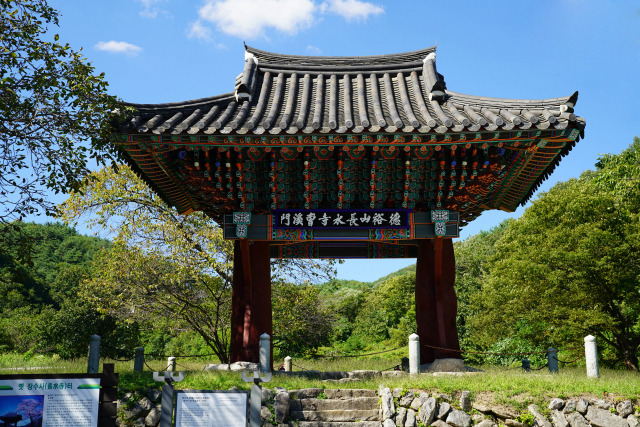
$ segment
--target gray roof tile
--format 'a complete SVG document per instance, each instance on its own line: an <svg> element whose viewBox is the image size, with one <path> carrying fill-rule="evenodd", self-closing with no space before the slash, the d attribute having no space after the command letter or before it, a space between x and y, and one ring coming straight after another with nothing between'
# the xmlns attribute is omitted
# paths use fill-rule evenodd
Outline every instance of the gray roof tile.
<svg viewBox="0 0 640 427"><path fill-rule="evenodd" d="M268 134L377 132L381 130L425 133L434 131L438 133L488 130L566 128L570 123L582 129L585 121L573 113L578 92L567 97L536 100L503 99L468 95L447 90L443 78L435 68L435 47L401 54L359 57L314 57L276 54L247 47L243 73L236 79L235 92L187 102L163 104L127 104L137 108L137 114L119 127L121 133L188 134Z"/></svg>

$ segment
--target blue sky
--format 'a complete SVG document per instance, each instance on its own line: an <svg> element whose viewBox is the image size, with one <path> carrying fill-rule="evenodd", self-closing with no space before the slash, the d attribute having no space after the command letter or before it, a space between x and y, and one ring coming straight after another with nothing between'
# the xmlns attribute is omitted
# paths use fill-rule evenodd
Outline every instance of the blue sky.
<svg viewBox="0 0 640 427"><path fill-rule="evenodd" d="M591 168L600 154L621 152L640 131L640 3L634 1L579 0L495 1L436 1L282 0L56 0L49 3L61 12L59 33L62 40L83 51L100 73L105 71L111 93L126 101L140 103L175 102L212 96L233 91L235 77L243 70L244 42L259 49L288 54L315 55L371 55L411 51L438 44L437 65L450 90L475 95L510 98L533 99L567 96L578 89L580 96L574 112L587 120L586 136L563 161L539 192L558 182L579 176L582 171ZM410 264L415 260L352 260L339 267L339 278L370 281ZM513 215L491 210L462 230L462 238L493 227L506 218L519 216L525 208L519 208Z"/></svg>

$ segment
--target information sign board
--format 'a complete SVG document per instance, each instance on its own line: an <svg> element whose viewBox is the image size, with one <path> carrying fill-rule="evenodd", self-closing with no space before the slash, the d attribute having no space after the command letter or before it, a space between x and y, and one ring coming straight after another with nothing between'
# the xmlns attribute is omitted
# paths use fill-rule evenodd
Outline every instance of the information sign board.
<svg viewBox="0 0 640 427"><path fill-rule="evenodd" d="M247 427L248 402L248 394L244 392L218 391L211 390L176 390L175 427Z"/></svg>
<svg viewBox="0 0 640 427"><path fill-rule="evenodd" d="M55 427L97 427L98 421L100 378L69 378L47 379L30 378L22 379L0 380L0 421L7 425Z"/></svg>

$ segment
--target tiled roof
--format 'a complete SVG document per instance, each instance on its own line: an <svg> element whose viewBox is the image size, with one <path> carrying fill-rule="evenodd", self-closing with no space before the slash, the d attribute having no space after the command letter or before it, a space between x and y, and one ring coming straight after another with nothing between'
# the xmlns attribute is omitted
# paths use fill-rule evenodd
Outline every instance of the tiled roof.
<svg viewBox="0 0 640 427"><path fill-rule="evenodd" d="M450 132L537 129L565 129L570 126L583 130L585 121L572 113L579 94L558 98L535 100L513 100L466 95L447 90L443 76L436 72L435 47L401 54L353 57L322 57L281 55L246 47L244 70L236 80L234 92L204 99L169 104L129 104L139 112L119 129L122 134L259 135L329 133L334 134L396 132L425 134Z"/></svg>
<svg viewBox="0 0 640 427"><path fill-rule="evenodd" d="M579 93L564 97L538 100L501 99L461 94L448 90L443 76L436 71L434 47L402 54L352 57L315 57L274 54L246 47L244 69L236 80L233 92L208 98L177 103L157 104L129 104L137 111L118 128L118 140L130 165L169 203L183 213L199 209L220 222L225 214L240 211L268 214L275 209L361 209L406 208L418 213L442 208L460 213L460 222L463 226L488 209L513 210L527 201L584 133L585 120L572 113Z"/></svg>

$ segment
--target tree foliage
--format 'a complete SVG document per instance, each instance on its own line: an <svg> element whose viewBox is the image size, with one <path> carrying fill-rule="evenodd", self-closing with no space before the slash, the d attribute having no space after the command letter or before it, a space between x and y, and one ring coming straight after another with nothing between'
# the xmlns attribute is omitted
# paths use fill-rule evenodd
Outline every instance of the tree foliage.
<svg viewBox="0 0 640 427"><path fill-rule="evenodd" d="M95 172L79 193L75 192L60 208L61 218L69 223L89 215L88 225L109 232L115 244L95 264L95 276L86 289L86 295L106 312L117 316L121 319L133 318L151 323L157 319L170 317L176 322L175 327L184 327L197 331L223 362L227 360L230 294L233 260L233 243L222 238L221 228L210 218L199 212L181 215L166 203L126 166L121 166L118 171L108 168ZM283 279L300 282L330 277L333 271L331 263L320 261L286 260L272 260L273 282Z"/></svg>
<svg viewBox="0 0 640 427"><path fill-rule="evenodd" d="M47 0L0 0L0 197L4 200L0 212L0 222L6 222L43 211L51 216L56 207L47 197L50 192L59 193L78 188L87 173L87 161L92 160L102 163L116 159L116 152L109 143L110 121L117 105L114 97L107 94L107 85L103 74L96 75L94 68L78 51L60 42L58 35L51 34L49 26L58 26L58 12L47 4Z"/></svg>
<svg viewBox="0 0 640 427"><path fill-rule="evenodd" d="M408 272L400 275L394 275L365 294L365 298L355 318L353 331L349 341L355 349L361 347L367 342L380 342L391 338L391 345L402 345L406 342L408 335L416 331L415 314L415 273Z"/></svg>
<svg viewBox="0 0 640 427"><path fill-rule="evenodd" d="M278 282L273 285L272 291L274 332L273 343L280 351L290 355L303 354L321 346L329 344L332 337L332 331L334 319L333 313L327 309L317 287L312 285L299 285L283 282Z"/></svg>
<svg viewBox="0 0 640 427"><path fill-rule="evenodd" d="M503 234L510 220L506 220L496 227L488 231L483 231L462 241L454 243L455 256L456 260L455 269L455 288L458 306L457 315L457 327L461 348L468 351L476 351L481 349L473 339L473 334L468 321L478 313L478 308L473 299L474 295L481 291L482 285L488 274L488 262L495 254L495 244ZM470 361L481 363L485 361L482 357L474 357L470 354L464 357Z"/></svg>
<svg viewBox="0 0 640 427"><path fill-rule="evenodd" d="M640 221L640 187L638 183L638 161L640 154L640 141L636 138L631 147L619 155L608 155L601 158L596 171L583 174L581 178L558 184L538 198L519 219L508 224L502 237L496 242L495 255L489 264L489 273L482 285L482 291L477 294L478 311L474 316L477 337L487 342L494 342L505 336L517 334L540 345L562 347L570 343L580 343L585 335L592 334L615 351L615 357L629 369L638 371L638 350L640 346Z"/></svg>
<svg viewBox="0 0 640 427"><path fill-rule="evenodd" d="M115 244L111 249L100 254L95 260L95 274L83 287L83 297L98 306L105 312L131 323L135 322L144 325L153 323L152 319L173 319L167 323L176 328L185 326L199 333L221 361L228 362L227 349L229 341L230 315L230 292L221 276L212 276L179 263L173 262L158 252L144 252L139 248L127 246L120 242Z"/></svg>
<svg viewBox="0 0 640 427"><path fill-rule="evenodd" d="M53 352L64 358L84 356L91 335L97 334L102 337L102 353L106 356L118 357L128 353L137 345L138 333L136 326L124 325L111 316L100 314L94 305L79 299L80 284L91 275L91 263L96 253L110 245L106 240L80 235L74 230L61 224L44 224L20 223L18 231L11 228L5 234L9 243L26 237L32 241L31 262L27 263L14 255L19 245L7 246L0 256L0 343L4 350L23 352Z"/></svg>
<svg viewBox="0 0 640 427"><path fill-rule="evenodd" d="M328 309L333 314L335 321L333 330L334 336L334 341L346 341L352 333L354 328L355 320L365 300L366 296L373 286L372 284L351 280L341 280L335 279L318 286L320 294Z"/></svg>

